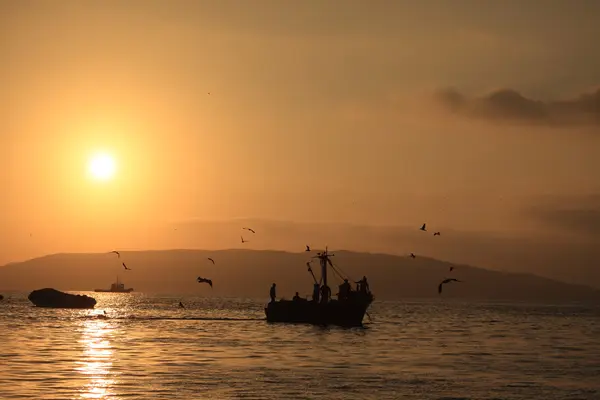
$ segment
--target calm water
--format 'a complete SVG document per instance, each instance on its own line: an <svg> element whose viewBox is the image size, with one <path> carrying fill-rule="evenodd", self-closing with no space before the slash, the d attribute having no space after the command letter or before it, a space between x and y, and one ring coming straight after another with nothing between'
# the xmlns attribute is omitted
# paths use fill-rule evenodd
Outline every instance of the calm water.
<svg viewBox="0 0 600 400"><path fill-rule="evenodd" d="M600 308L573 306L544 306L448 302L444 301L388 303L376 301L369 311L373 321L358 329L322 328L309 326L268 324L264 321L263 305L259 300L184 298L138 294L93 294L99 302L95 310L51 310L32 307L24 294L12 294L0 304L0 399L115 399L290 399L294 398L369 399L600 399ZM109 319L97 318L101 310L106 310ZM187 305L186 310L176 307L180 299Z"/></svg>

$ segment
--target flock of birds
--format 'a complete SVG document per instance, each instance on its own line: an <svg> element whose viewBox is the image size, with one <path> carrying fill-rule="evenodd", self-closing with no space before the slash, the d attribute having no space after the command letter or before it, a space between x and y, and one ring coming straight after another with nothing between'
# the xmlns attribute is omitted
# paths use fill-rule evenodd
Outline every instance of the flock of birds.
<svg viewBox="0 0 600 400"><path fill-rule="evenodd" d="M198 277L197 280L198 283L207 283L211 288L213 287L213 283L211 279L200 277ZM244 227L243 230L247 230L253 234L257 233L252 228ZM243 235L240 236L242 244L245 243L249 242L249 240L244 239ZM209 257L206 259L211 262L214 266L215 265L215 261L213 258Z"/></svg>
<svg viewBox="0 0 600 400"><path fill-rule="evenodd" d="M127 267L127 265L123 262L122 261L122 266L123 266L125 270L131 270L131 269ZM121 257L120 253L117 251L111 251L111 253L115 253L118 257L119 258Z"/></svg>
<svg viewBox="0 0 600 400"><path fill-rule="evenodd" d="M201 277L197 277L197 282L200 283L207 283L211 288L213 287L213 283L212 279L205 278ZM123 265L124 270L130 271L132 269L128 267L125 263L126 262L121 262L122 267ZM254 229L246 227L245 227L241 229L246 230L254 234L256 233ZM114 250L109 253L115 253L120 260L121 256L121 255L119 251ZM250 241L245 239L244 239L243 235L241 235L241 243L246 243ZM207 257L208 261L212 262L213 265L215 265L215 261L212 257ZM184 306L180 301L179 306L183 308L184 308Z"/></svg>
<svg viewBox="0 0 600 400"><path fill-rule="evenodd" d="M463 281L453 278L446 278L440 282L438 286L438 294L441 294L443 289L443 285L452 282L461 282ZM420 227L420 231L427 232L426 222ZM441 231L437 231L433 233L433 236L439 236L441 235ZM417 256L413 253L410 253L410 257L414 259ZM449 267L449 272L452 272L454 269L453 265Z"/></svg>
<svg viewBox="0 0 600 400"><path fill-rule="evenodd" d="M463 281L453 278L446 278L440 282L438 286L438 294L442 294L443 285L452 282L461 282ZM204 283L208 284L212 289L213 283L212 279L205 278L200 276L196 278L198 283ZM243 227L242 229L254 234L257 232L253 229L248 227ZM121 264L126 271L132 270L123 261ZM427 227L425 222L420 228L421 231L427 232ZM243 235L240 235L241 240L241 244L249 242L249 240L244 239ZM206 259L211 262L215 265L215 261L211 256ZM433 233L433 236L440 236L442 232L437 231ZM117 255L120 260L121 254L117 251L110 251ZM311 250L310 246L306 245L305 252L310 252ZM417 257L414 253L410 253L410 257L414 259ZM449 272L453 271L455 267L451 266L449 268ZM180 301L179 306L183 308L184 306Z"/></svg>

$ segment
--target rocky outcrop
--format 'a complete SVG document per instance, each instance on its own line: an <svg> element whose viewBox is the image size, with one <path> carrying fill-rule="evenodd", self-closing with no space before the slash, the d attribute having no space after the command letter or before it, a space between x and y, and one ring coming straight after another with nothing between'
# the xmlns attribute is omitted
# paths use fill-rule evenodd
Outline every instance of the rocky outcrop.
<svg viewBox="0 0 600 400"><path fill-rule="evenodd" d="M61 292L55 289L49 288L45 288L31 292L28 298L32 303L38 307L57 308L76 308L83 309L94 308L96 301L94 298L84 295L77 295Z"/></svg>

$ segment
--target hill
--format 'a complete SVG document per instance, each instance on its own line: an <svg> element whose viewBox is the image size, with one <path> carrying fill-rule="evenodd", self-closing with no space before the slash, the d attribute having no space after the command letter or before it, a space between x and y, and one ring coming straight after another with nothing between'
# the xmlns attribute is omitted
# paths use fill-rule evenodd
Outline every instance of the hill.
<svg viewBox="0 0 600 400"><path fill-rule="evenodd" d="M231 296L267 298L270 284L276 281L279 295L290 298L296 290L307 296L311 291L312 280L305 265L310 253L292 253L280 251L238 250L205 251L201 250L165 250L151 251L121 252L121 259L111 253L81 254L56 254L0 267L0 290L30 290L46 287L68 290L92 290L96 288L108 288L117 276L137 292L180 293L195 293L208 296ZM600 301L600 291L589 287L565 283L527 274L504 273L465 265L457 265L429 258L418 257L414 259L392 255L336 251L335 262L351 278L357 280L364 275L368 277L371 288L379 299L438 297L437 285L444 277L453 276L465 282L445 285L443 297L450 298L558 302L579 301ZM196 283L196 276L208 277L214 281L214 288ZM331 286L338 285L339 279L330 273ZM126 262L131 271L124 271L120 261ZM217 264L210 263L207 257L212 257ZM315 273L319 275L319 268L315 265ZM449 272L449 266L454 266L454 271Z"/></svg>

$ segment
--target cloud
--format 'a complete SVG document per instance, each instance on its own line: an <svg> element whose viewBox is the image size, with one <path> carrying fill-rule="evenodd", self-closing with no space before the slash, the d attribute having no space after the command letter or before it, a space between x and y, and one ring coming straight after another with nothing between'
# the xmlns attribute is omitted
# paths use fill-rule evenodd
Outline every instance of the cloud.
<svg viewBox="0 0 600 400"><path fill-rule="evenodd" d="M568 233L574 233L595 238L600 238L600 195L593 195L578 199L571 199L571 201L562 201L559 206L556 199L551 204L539 205L529 209L529 214L546 225L558 229L566 231Z"/></svg>
<svg viewBox="0 0 600 400"><path fill-rule="evenodd" d="M446 109L454 113L473 118L478 118L498 122L525 123L561 127L565 126L586 125L600 126L600 88L594 92L583 94L571 100L553 101L545 101L530 99L511 89L504 89L495 91L483 97L469 97L454 89L447 89L438 92L435 97Z"/></svg>

